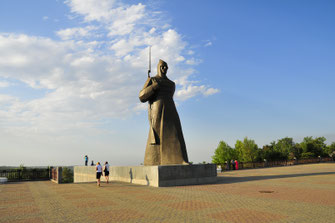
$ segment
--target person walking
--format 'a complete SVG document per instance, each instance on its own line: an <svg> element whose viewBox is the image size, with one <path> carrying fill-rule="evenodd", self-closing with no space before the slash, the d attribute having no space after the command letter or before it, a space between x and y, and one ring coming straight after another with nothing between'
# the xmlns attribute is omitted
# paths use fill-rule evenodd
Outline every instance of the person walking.
<svg viewBox="0 0 335 223"><path fill-rule="evenodd" d="M102 175L102 165L101 167L100 162L97 162L96 168L96 172L97 186L101 187L100 186L100 179Z"/></svg>
<svg viewBox="0 0 335 223"><path fill-rule="evenodd" d="M238 164L239 164L237 160L235 160L235 169L238 170L239 166L238 168Z"/></svg>
<svg viewBox="0 0 335 223"><path fill-rule="evenodd" d="M84 158L85 162L85 166L89 165L88 164L88 156L86 154Z"/></svg>
<svg viewBox="0 0 335 223"><path fill-rule="evenodd" d="M106 160L104 167L104 172L107 184L109 183L109 165L107 161Z"/></svg>

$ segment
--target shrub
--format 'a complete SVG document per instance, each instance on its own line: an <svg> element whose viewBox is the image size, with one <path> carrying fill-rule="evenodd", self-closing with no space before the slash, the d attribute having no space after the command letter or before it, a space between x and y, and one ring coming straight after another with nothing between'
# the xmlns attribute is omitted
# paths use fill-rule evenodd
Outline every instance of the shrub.
<svg viewBox="0 0 335 223"><path fill-rule="evenodd" d="M73 183L73 172L70 168L64 167L62 171L62 183Z"/></svg>

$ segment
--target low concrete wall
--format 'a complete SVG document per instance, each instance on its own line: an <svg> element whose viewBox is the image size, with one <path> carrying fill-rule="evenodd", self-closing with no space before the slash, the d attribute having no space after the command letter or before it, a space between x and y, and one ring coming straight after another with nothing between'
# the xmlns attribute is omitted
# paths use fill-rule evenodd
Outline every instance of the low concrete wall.
<svg viewBox="0 0 335 223"><path fill-rule="evenodd" d="M109 181L119 181L152 186L158 186L158 170L157 166L110 166L110 170ZM95 166L74 166L74 183L89 182L96 182L96 173ZM105 176L101 176L101 182L106 182Z"/></svg>
<svg viewBox="0 0 335 223"><path fill-rule="evenodd" d="M172 186L183 185L198 184L215 183L217 174L215 164L200 164L196 165L177 165L155 166L110 166L110 172L109 181L120 181L137 184L157 187ZM74 183L92 182L96 182L96 172L94 166L74 166ZM102 183L106 181L104 175L101 179Z"/></svg>
<svg viewBox="0 0 335 223"><path fill-rule="evenodd" d="M74 183L89 182L96 182L96 175L95 166L74 166Z"/></svg>

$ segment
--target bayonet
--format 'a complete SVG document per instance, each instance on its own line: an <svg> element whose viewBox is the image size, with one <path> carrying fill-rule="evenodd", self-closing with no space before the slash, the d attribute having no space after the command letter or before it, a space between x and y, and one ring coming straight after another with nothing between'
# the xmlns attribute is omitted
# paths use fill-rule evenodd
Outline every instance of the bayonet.
<svg viewBox="0 0 335 223"><path fill-rule="evenodd" d="M148 78L150 78L151 68L151 46L149 46L149 63L148 74Z"/></svg>

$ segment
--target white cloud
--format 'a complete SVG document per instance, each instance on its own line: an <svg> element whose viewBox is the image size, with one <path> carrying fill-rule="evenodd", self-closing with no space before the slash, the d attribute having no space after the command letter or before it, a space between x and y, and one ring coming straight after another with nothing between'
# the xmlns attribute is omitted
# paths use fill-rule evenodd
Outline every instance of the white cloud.
<svg viewBox="0 0 335 223"><path fill-rule="evenodd" d="M203 61L200 59L195 58L191 57L193 58L187 60L186 63L186 64L191 65L197 65L201 63Z"/></svg>
<svg viewBox="0 0 335 223"><path fill-rule="evenodd" d="M221 91L218 89L212 88L208 88L202 93L206 96L209 96L217 93Z"/></svg>
<svg viewBox="0 0 335 223"><path fill-rule="evenodd" d="M73 50L77 51L76 54L80 54L81 45L76 45L72 42L57 42L48 38L36 37L30 37L26 35L6 34L0 35L0 74L5 77L10 77L25 82L33 88L49 88L48 86L41 84L44 81L52 81L57 76L52 72L55 68L64 69L67 65L66 57L67 59L70 51L73 55ZM60 80L66 81L62 76Z"/></svg>
<svg viewBox="0 0 335 223"><path fill-rule="evenodd" d="M25 100L8 95L0 95L0 105L7 110L0 109L0 124L7 127L0 130L9 133L26 136L37 132L41 135L62 137L66 131L75 130L82 131L86 128L98 127L100 119L123 118L145 109L147 105L139 103L138 94L146 78L148 55L148 46L152 45L152 74L155 75L156 64L159 59L167 61L169 68L168 76L177 83L176 100L185 100L200 95L208 96L219 91L189 79L194 71L192 66L202 61L191 56L195 53L187 48L187 44L179 33L170 26L156 26L158 18L152 18L153 24L148 24L144 21L147 15L160 15L146 10L145 4L127 5L114 1L103 0L95 1L67 0L66 4L70 7L72 13L83 17L83 22L76 27L63 29L56 32L61 39L55 40L45 37L30 36L22 34L0 34L0 77L9 78L20 81L28 85L32 90L37 89L46 90L44 94L29 100ZM0 87L7 87L7 82L0 82Z"/></svg>
<svg viewBox="0 0 335 223"><path fill-rule="evenodd" d="M141 85L139 80L141 80L140 76L129 65L113 55L101 55L89 52L90 42L86 43L69 41L54 41L48 38L21 36L23 35L0 35L0 62L8 55L16 56L23 55L34 60L27 60L26 64L18 63L13 63L9 65L0 67L0 73L5 74L7 76L24 82L33 88L54 89L41 98L35 99L26 103L15 101L10 108L16 108L14 113L18 114L27 109L37 116L42 115L46 117L63 117L65 121L80 117L84 119L97 120L101 117L118 117L131 114L133 108L137 106L138 100L137 95ZM8 44L2 44L1 40L5 40ZM77 117L77 113L82 114ZM123 91L122 95L118 94Z"/></svg>
<svg viewBox="0 0 335 223"><path fill-rule="evenodd" d="M192 50L188 50L187 54L189 55L193 55L194 53L194 51Z"/></svg>
<svg viewBox="0 0 335 223"><path fill-rule="evenodd" d="M117 8L111 11L111 13L112 25L108 27L110 31L108 35L110 36L119 35L124 35L129 34L133 31L136 24L140 20L145 17L145 6L140 3L137 5L133 5L129 7L124 8L122 7Z"/></svg>
<svg viewBox="0 0 335 223"><path fill-rule="evenodd" d="M0 88L4 88L10 86L9 82L4 81L0 81Z"/></svg>
<svg viewBox="0 0 335 223"><path fill-rule="evenodd" d="M219 90L218 89L210 88L204 85L197 86L193 85L189 85L187 86L186 86L176 92L176 98L182 101L186 100L200 94L202 94L206 96L208 96L219 92Z"/></svg>
<svg viewBox="0 0 335 223"><path fill-rule="evenodd" d="M95 58L91 56L85 56L87 55L83 56L79 58L73 60L70 64L72 66L79 67L83 67L90 66L90 64L94 63L95 59Z"/></svg>
<svg viewBox="0 0 335 223"><path fill-rule="evenodd" d="M16 98L9 95L0 94L0 105L6 103L7 103L13 100L14 99Z"/></svg>
<svg viewBox="0 0 335 223"><path fill-rule="evenodd" d="M137 22L145 17L145 6L140 3L136 5L129 5L131 6L116 4L116 0L102 0L98 1L94 0L88 0L84 1L78 0L67 0L66 2L70 7L72 12L84 16L85 21L89 22L94 21L101 22L105 24L109 31L108 36L124 35L129 34L133 31L135 26Z"/></svg>
<svg viewBox="0 0 335 223"><path fill-rule="evenodd" d="M74 38L88 37L92 36L91 30L92 31L97 29L97 27L93 26L87 26L85 27L79 27L63 29L56 32L56 33L60 38L64 40L68 40Z"/></svg>
<svg viewBox="0 0 335 223"><path fill-rule="evenodd" d="M86 1L78 0L66 0L65 2L71 8L71 12L83 15L86 21L90 21L97 20L97 21L106 20L110 19L115 1L113 0L84 0Z"/></svg>
<svg viewBox="0 0 335 223"><path fill-rule="evenodd" d="M112 50L114 50L117 56L124 56L128 53L133 51L133 44L128 42L127 40L123 39L122 39L118 41L109 48Z"/></svg>
<svg viewBox="0 0 335 223"><path fill-rule="evenodd" d="M205 44L204 46L206 47L211 46L212 46L212 42L208 40Z"/></svg>

